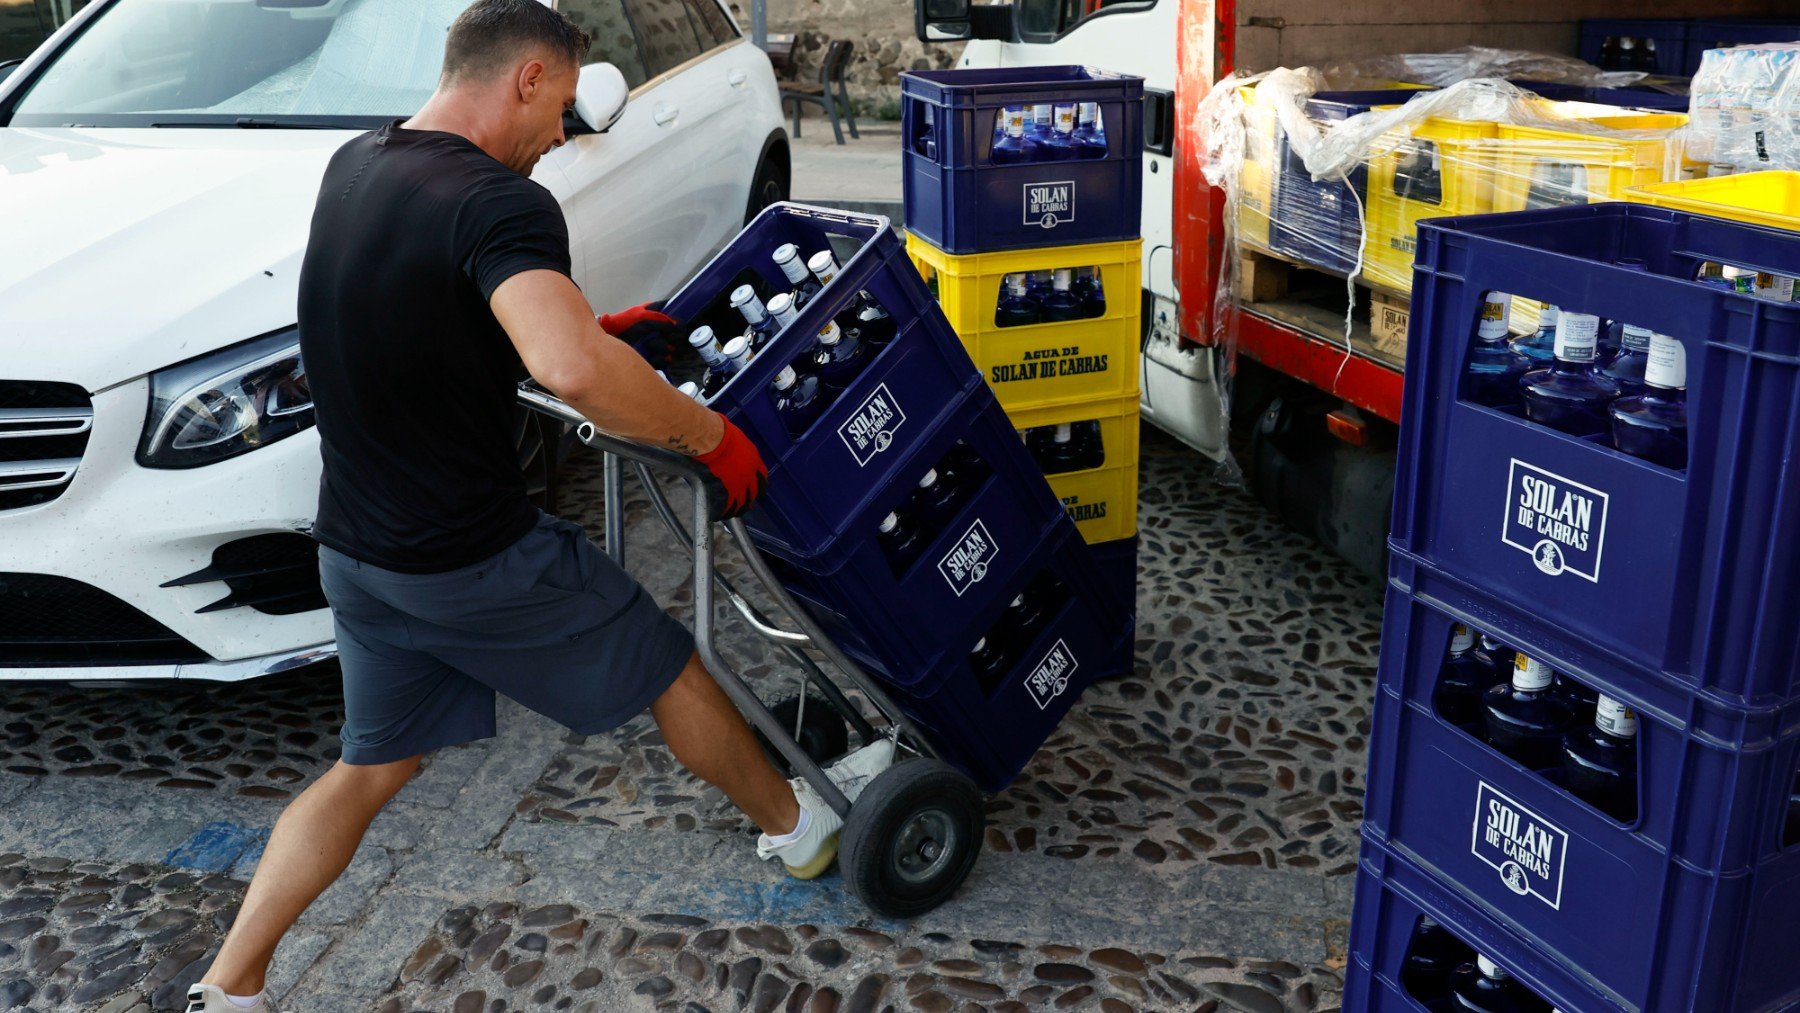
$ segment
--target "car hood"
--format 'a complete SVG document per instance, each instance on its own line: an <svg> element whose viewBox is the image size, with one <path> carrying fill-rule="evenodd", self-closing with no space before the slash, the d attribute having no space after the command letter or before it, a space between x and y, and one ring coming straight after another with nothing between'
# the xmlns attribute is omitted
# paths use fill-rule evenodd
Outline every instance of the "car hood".
<svg viewBox="0 0 1800 1013"><path fill-rule="evenodd" d="M294 323L298 272L320 178L330 155L355 132L326 130L0 128L0 343L0 377L69 381L93 391Z"/></svg>

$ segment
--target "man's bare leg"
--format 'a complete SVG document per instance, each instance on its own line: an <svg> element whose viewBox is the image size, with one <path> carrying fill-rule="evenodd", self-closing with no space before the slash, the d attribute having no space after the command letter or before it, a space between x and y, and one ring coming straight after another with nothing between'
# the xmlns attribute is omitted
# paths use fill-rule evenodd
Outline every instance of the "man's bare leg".
<svg viewBox="0 0 1800 1013"><path fill-rule="evenodd" d="M799 809L792 789L770 763L745 719L703 666L696 653L676 680L651 706L652 714L676 758L692 773L720 789L766 833L775 837L792 831L798 823Z"/></svg>
<svg viewBox="0 0 1800 1013"><path fill-rule="evenodd" d="M252 995L263 989L266 970L279 942L303 911L343 872L375 815L418 770L420 756L384 764L356 765L338 762L290 803L278 819L235 920L217 957L200 981L235 995Z"/></svg>

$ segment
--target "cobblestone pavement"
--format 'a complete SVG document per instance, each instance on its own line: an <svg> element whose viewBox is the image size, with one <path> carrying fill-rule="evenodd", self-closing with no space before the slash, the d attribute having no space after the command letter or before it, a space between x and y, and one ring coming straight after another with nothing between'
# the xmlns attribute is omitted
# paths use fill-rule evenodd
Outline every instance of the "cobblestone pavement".
<svg viewBox="0 0 1800 1013"><path fill-rule="evenodd" d="M311 907L277 954L270 983L283 1011L714 1010L1311 1010L1337 1006L1380 612L1376 586L1267 517L1243 493L1215 486L1190 452L1145 429L1137 671L1093 688L1014 785L990 801L987 850L960 896L912 924L874 919L832 876L797 884L753 857L750 826L718 795L680 770L646 717L609 735L582 737L504 701L497 738L438 752L376 822L344 878ZM283 802L333 762L341 704L335 666L245 684L101 689L44 685L0 685L0 1010L170 1010L216 949ZM688 616L687 566L640 496L627 504L631 568L676 615ZM763 642L735 633L724 646L767 700L789 691L791 672ZM574 462L563 503L599 536L599 468L588 458ZM724 552L721 569L741 576L742 565Z"/></svg>

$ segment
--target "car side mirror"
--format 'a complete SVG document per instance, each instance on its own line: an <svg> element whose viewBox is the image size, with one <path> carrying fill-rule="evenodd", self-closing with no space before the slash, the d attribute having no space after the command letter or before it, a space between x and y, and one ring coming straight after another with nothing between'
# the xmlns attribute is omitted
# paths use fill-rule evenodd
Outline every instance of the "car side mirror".
<svg viewBox="0 0 1800 1013"><path fill-rule="evenodd" d="M600 62L581 67L577 85L574 116L584 132L601 133L618 121L626 106L630 90L621 71L610 63Z"/></svg>
<svg viewBox="0 0 1800 1013"><path fill-rule="evenodd" d="M1013 26L1013 3L975 5L969 0L915 0L915 34L921 41L929 43L984 39L1013 40L1015 34Z"/></svg>

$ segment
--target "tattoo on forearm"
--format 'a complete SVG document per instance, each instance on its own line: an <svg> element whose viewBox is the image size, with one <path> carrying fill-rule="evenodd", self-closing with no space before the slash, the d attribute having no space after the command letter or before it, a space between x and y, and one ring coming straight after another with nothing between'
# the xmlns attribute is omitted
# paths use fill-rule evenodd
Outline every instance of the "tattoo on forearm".
<svg viewBox="0 0 1800 1013"><path fill-rule="evenodd" d="M674 434L667 437L666 444L670 449L689 457L697 456L698 452L688 441L687 437L683 434Z"/></svg>

